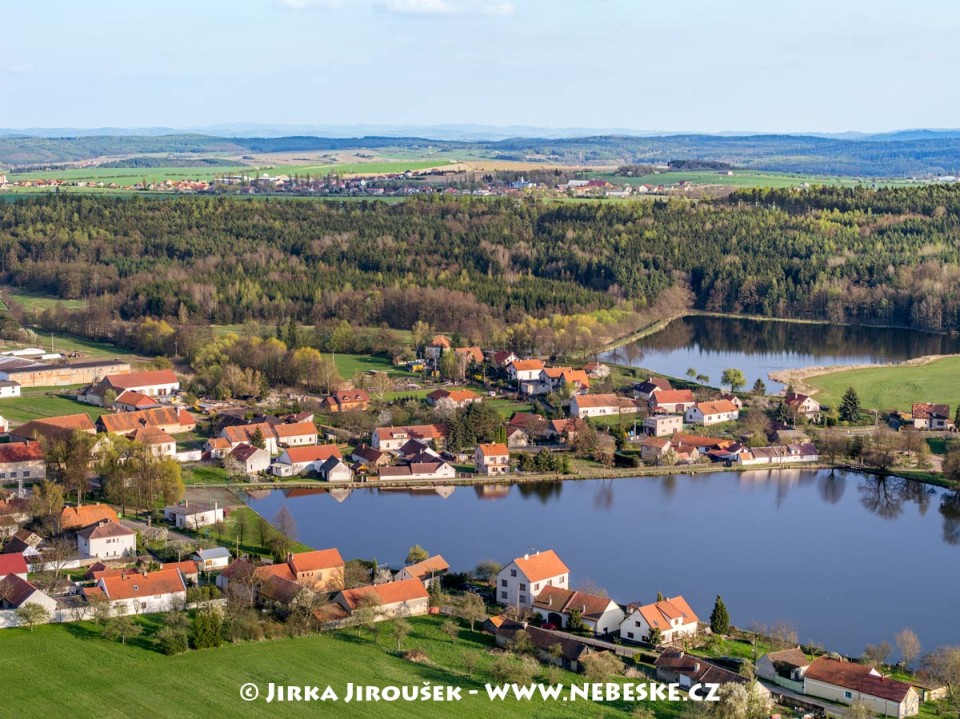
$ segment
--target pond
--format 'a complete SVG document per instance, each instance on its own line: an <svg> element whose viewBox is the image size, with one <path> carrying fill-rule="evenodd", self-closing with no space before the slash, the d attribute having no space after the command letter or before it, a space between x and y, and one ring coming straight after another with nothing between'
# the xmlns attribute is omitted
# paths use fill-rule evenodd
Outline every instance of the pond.
<svg viewBox="0 0 960 719"><path fill-rule="evenodd" d="M631 344L601 355L601 360L638 367L675 377L685 377L688 367L710 378L709 385L718 386L723 369L736 368L744 371L748 390L759 377L766 383L770 393L783 389L781 384L768 380L768 372L809 366L870 364L896 362L927 355L960 353L960 337L899 329L796 323L722 317L691 316L673 321L663 330Z"/></svg>
<svg viewBox="0 0 960 719"><path fill-rule="evenodd" d="M270 520L285 505L296 520L299 540L315 548L338 546L345 558L374 559L397 568L414 543L445 557L455 571L467 571L486 558L505 563L520 554L554 548L571 569L571 587L593 581L621 603L655 600L657 593L684 595L703 621L708 619L716 594L722 596L737 626L793 624L803 641L816 641L836 651L858 655L866 644L889 640L905 626L915 630L926 648L960 641L960 623L942 619L953 616L960 583L960 503L955 495L911 481L813 470L757 471L498 486L438 487L430 490L348 489L265 490L249 498L252 507Z"/></svg>

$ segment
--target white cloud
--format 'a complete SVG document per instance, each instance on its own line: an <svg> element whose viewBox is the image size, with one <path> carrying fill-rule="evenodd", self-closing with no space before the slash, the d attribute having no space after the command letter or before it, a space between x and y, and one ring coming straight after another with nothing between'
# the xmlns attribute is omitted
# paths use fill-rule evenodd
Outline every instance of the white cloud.
<svg viewBox="0 0 960 719"><path fill-rule="evenodd" d="M0 65L0 74L14 74L19 75L32 73L34 69L34 65L27 63L18 64Z"/></svg>
<svg viewBox="0 0 960 719"><path fill-rule="evenodd" d="M497 15L502 16L515 14L515 6L512 0L385 0L382 7L389 12L402 14L421 15Z"/></svg>
<svg viewBox="0 0 960 719"><path fill-rule="evenodd" d="M274 0L274 4L278 7L285 10L298 11L317 9L340 9L345 6L344 0Z"/></svg>

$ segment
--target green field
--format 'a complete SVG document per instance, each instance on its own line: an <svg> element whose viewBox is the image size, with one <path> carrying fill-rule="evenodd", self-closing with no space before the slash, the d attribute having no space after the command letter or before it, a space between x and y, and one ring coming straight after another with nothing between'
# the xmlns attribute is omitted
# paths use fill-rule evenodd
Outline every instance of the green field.
<svg viewBox="0 0 960 719"><path fill-rule="evenodd" d="M74 414L86 412L94 422L99 416L105 412L104 408L79 402L58 396L48 396L44 392L61 391L66 388L37 388L24 390L21 397L0 399L0 416L15 423L22 423L41 418Z"/></svg>
<svg viewBox="0 0 960 719"><path fill-rule="evenodd" d="M848 387L855 387L863 407L882 410L897 409L910 411L913 402L933 402L950 404L952 410L960 404L960 383L957 379L960 368L960 357L949 357L922 365L890 366L843 371L810 377L804 382L819 390L815 396L820 403L836 408Z"/></svg>
<svg viewBox="0 0 960 719"><path fill-rule="evenodd" d="M575 717L606 718L629 717L631 708L622 704L600 705L588 702L489 702L483 694L483 683L491 680L489 675L491 638L464 628L455 644L440 631L441 618L428 617L412 619L413 631L404 641L403 650L418 648L425 652L431 664L410 662L398 655L389 624L381 624L378 643L367 633L359 637L354 629L324 635L231 645L168 657L154 651L148 636L156 627L157 617L149 616L140 619L148 627L143 636L125 645L101 639L99 627L89 622L0 631L0 652L16 665L16 681L5 682L4 706L16 707L15 716L56 716L148 719L152 717L316 717L439 717L479 716L492 718ZM264 703L268 683L331 686L342 696L348 682L375 686L437 684L463 687L463 700L455 705L434 702L358 703L339 702L335 705ZM249 703L240 700L239 689L246 682L258 684L262 698ZM472 679L465 676L463 652L475 653L480 659ZM679 715L680 705L655 704L659 717ZM558 680L566 684L584 679L564 672ZM481 695L469 696L469 689L480 689Z"/></svg>
<svg viewBox="0 0 960 719"><path fill-rule="evenodd" d="M381 371L395 377L412 377L417 376L402 367L395 367L388 358L380 356L360 355L337 353L334 358L338 372L343 379L351 379L357 372L364 373L371 371Z"/></svg>
<svg viewBox="0 0 960 719"><path fill-rule="evenodd" d="M30 291L25 289L13 287L3 287L3 294L11 301L21 306L28 314L37 313L55 307L62 307L67 310L75 310L87 308L87 301L82 299L63 299Z"/></svg>
<svg viewBox="0 0 960 719"><path fill-rule="evenodd" d="M769 172L754 170L734 170L732 176L721 171L691 170L689 171L671 171L636 177L628 177L605 173L592 173L591 177L602 179L617 185L674 185L682 181L698 185L715 185L740 188L755 187L793 187L807 183L811 185L874 186L904 186L918 183L904 180L869 178L865 180L852 177L829 176L802 174Z"/></svg>

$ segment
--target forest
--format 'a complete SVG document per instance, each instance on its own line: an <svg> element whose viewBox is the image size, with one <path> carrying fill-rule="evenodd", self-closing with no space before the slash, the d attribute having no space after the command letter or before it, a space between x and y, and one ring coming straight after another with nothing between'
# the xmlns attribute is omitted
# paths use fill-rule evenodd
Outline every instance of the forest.
<svg viewBox="0 0 960 719"><path fill-rule="evenodd" d="M928 186L880 190L836 188L737 192L725 200L563 203L505 198L421 198L394 204L371 201L335 203L304 200L242 200L210 197L128 198L54 195L0 204L0 277L3 283L67 299L88 299L86 309L49 311L40 321L89 337L110 338L117 326L151 317L179 325L238 324L249 321L319 325L344 321L356 326L409 329L419 320L476 342L505 341L519 349L531 349L538 333L577 339L578 346L637 328L641 318L688 309L948 330L960 328L960 186Z"/></svg>

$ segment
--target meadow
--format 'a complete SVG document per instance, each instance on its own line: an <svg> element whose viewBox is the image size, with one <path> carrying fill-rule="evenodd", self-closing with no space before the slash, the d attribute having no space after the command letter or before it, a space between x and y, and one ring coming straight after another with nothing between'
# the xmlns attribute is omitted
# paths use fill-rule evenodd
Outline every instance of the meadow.
<svg viewBox="0 0 960 719"><path fill-rule="evenodd" d="M490 679L492 638L464 627L455 643L441 631L442 617L412 618L413 632L403 641L402 650L418 649L426 654L426 663L407 661L397 649L389 623L379 625L378 636L347 629L329 634L231 645L168 657L154 651L150 637L159 624L156 616L138 618L147 631L126 645L102 639L100 628L89 622L0 631L0 650L6 657L16 657L17 680L5 683L4 706L15 707L17 716L73 716L106 719L176 717L302 717L327 713L341 717L430 717L471 716L519 718L629 717L633 707L621 703L602 705L590 702L488 702L482 684ZM264 703L268 683L329 686L342 695L348 682L377 686L437 684L464 687L463 700L456 705L430 702L360 704L339 702L335 705ZM239 698L239 688L248 681L257 684L262 698L248 703ZM658 718L677 716L680 707L662 703L655 706ZM465 654L477 657L476 671L467 677ZM566 684L584 679L563 671L558 680ZM480 695L468 695L469 689L479 689Z"/></svg>
<svg viewBox="0 0 960 719"><path fill-rule="evenodd" d="M900 365L840 371L806 378L804 382L817 389L816 398L822 404L837 407L844 393L851 386L858 392L862 407L882 410L897 409L909 411L914 402L927 402L948 403L953 411L960 403L960 384L956 379L960 370L960 357L949 357L920 365Z"/></svg>
<svg viewBox="0 0 960 719"><path fill-rule="evenodd" d="M64 299L31 291L26 289L8 286L2 288L3 294L11 301L19 305L26 311L28 315L57 307L61 307L67 310L77 310L86 308L88 302L83 299Z"/></svg>
<svg viewBox="0 0 960 719"><path fill-rule="evenodd" d="M79 402L63 397L46 394L50 391L61 391L66 388L55 388L49 389L37 388L35 389L23 389L21 397L0 399L0 416L15 423L22 423L41 418L74 414L86 412L94 422L105 412L104 408Z"/></svg>

